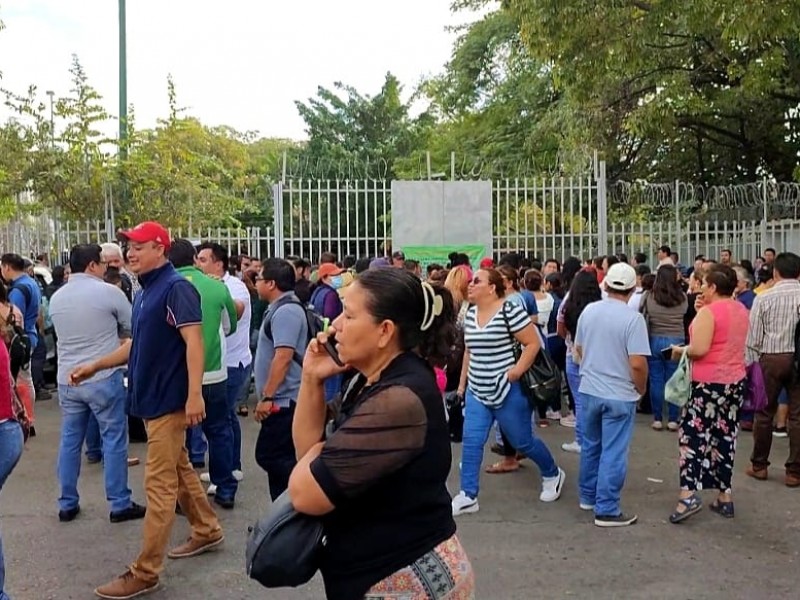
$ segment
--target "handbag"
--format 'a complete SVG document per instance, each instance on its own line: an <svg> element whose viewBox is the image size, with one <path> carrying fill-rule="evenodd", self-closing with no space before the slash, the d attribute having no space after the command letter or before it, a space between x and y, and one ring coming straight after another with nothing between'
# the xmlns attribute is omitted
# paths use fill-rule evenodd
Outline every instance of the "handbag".
<svg viewBox="0 0 800 600"><path fill-rule="evenodd" d="M685 347L679 361L677 369L674 374L670 377L665 386L665 398L667 402L679 407L683 407L688 401L691 394L691 366L688 357L687 351Z"/></svg>
<svg viewBox="0 0 800 600"><path fill-rule="evenodd" d="M525 372L520 380L523 389L531 407L536 411L540 407L548 408L555 405L558 400L560 403L562 379L560 371L547 351L537 328L537 334L540 338L540 349L533 363ZM512 344L515 360L519 361L522 354L521 346L511 331L506 309L506 302L502 308L502 315Z"/></svg>
<svg viewBox="0 0 800 600"><path fill-rule="evenodd" d="M295 587L307 583L319 569L321 554L325 544L325 539L322 521L316 517L297 512L293 506L287 490L274 501L267 514L249 528L246 549L246 569L248 576L268 588L287 587Z"/></svg>
<svg viewBox="0 0 800 600"><path fill-rule="evenodd" d="M764 377L761 365L756 361L746 367L746 385L744 393L744 400L741 409L747 411L757 412L765 409L768 402Z"/></svg>

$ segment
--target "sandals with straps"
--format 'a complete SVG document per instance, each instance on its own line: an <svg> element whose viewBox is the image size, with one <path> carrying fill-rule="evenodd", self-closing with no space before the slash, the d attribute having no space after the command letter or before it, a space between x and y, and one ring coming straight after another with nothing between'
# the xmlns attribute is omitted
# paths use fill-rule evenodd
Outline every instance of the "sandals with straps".
<svg viewBox="0 0 800 600"><path fill-rule="evenodd" d="M682 522L698 512L702 509L702 501L698 495L694 494L687 498L680 498L678 506L682 506L686 507L683 511L676 509L669 517L670 523L675 524Z"/></svg>

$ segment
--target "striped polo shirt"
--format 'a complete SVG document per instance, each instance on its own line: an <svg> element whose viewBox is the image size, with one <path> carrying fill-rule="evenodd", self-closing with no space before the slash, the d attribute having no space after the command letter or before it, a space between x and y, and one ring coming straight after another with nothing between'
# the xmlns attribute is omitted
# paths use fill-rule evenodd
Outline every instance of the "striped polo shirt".
<svg viewBox="0 0 800 600"><path fill-rule="evenodd" d="M500 310L481 328L477 322L477 307L473 306L467 312L464 326L466 346L470 354L468 370L468 386L470 390L481 403L491 407L497 407L501 405L510 390L510 383L507 378L507 373L516 363L514 352L514 341L511 335L522 330L531 323L530 317L520 306L506 302Z"/></svg>

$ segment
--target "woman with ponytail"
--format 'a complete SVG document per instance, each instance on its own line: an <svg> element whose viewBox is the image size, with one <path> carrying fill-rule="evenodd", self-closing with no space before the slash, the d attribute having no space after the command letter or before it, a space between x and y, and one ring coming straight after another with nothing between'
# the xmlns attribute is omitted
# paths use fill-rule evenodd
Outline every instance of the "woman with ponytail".
<svg viewBox="0 0 800 600"><path fill-rule="evenodd" d="M326 538L321 568L328 598L342 600L395 598L449 600L474 598L474 577L470 563L456 535L446 483L451 464L449 432L433 367L443 365L454 342L456 331L453 299L444 287L433 287L401 269L367 270L344 291L344 313L310 345L304 360L302 380L293 425L293 438L298 460L289 482L289 493L296 511L322 517ZM328 424L323 381L351 369L356 374L347 382L335 418ZM338 366L324 346L332 341L343 367Z"/></svg>

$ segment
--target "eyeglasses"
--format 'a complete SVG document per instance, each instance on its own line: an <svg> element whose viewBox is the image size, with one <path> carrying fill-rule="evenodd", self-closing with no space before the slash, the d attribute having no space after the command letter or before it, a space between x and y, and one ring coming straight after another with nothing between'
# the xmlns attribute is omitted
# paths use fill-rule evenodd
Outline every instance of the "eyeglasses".
<svg viewBox="0 0 800 600"><path fill-rule="evenodd" d="M480 278L476 277L472 279L471 283L474 285L478 285L482 283L482 281Z"/></svg>

